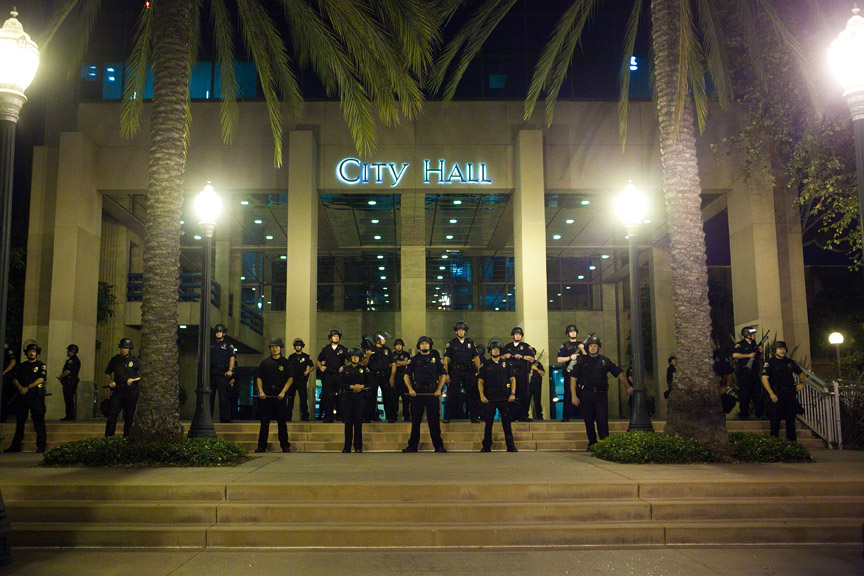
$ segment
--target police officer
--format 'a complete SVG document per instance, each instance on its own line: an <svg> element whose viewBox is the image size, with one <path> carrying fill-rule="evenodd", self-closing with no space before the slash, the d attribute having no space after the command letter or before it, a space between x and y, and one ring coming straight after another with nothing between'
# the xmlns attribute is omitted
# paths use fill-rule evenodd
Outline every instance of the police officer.
<svg viewBox="0 0 864 576"><path fill-rule="evenodd" d="M478 390L481 402L484 408L484 418L485 426L481 452L491 452L492 440L492 428L496 410L499 414L504 433L507 452L516 452L511 425L511 407L517 400L516 390L517 382L512 364L512 360L504 359L502 353L504 346L500 339L492 338L487 347L492 357L484 362L480 370L478 378Z"/></svg>
<svg viewBox="0 0 864 576"><path fill-rule="evenodd" d="M293 342L295 352L288 357L288 361L291 368L291 376L293 380L292 384L287 393L287 408L286 419L290 422L293 417L293 411L295 395L299 395L299 406L301 417L301 421L310 421L308 402L308 376L315 368L315 364L309 355L303 352L305 345L304 341L300 338L296 338Z"/></svg>
<svg viewBox="0 0 864 576"><path fill-rule="evenodd" d="M524 342L524 332L522 328L517 326L512 329L511 334L512 341L504 347L502 357L512 365L516 379L516 387L515 391L517 400L511 405L512 417L514 421L529 421L530 396L529 375L531 363L535 360L535 351L531 346Z"/></svg>
<svg viewBox="0 0 864 576"><path fill-rule="evenodd" d="M79 375L81 364L77 355L79 350L78 346L74 344L70 344L67 348L67 358L62 371L58 378L62 386L66 416L60 421L72 421L76 420L76 398L79 381Z"/></svg>
<svg viewBox="0 0 864 576"><path fill-rule="evenodd" d="M406 369L404 380L411 397L411 417L412 421L411 432L408 445L402 452L418 452L420 437L420 427L424 411L426 412L428 426L435 452L443 453L447 451L443 444L439 420L440 416L440 399L445 381L446 373L443 363L437 353L432 350L433 340L427 336L421 336L417 342L418 353L412 358Z"/></svg>
<svg viewBox="0 0 864 576"><path fill-rule="evenodd" d="M216 324L215 329L215 335L216 341L210 345L210 386L211 390L210 403L211 417L213 416L215 407L215 399L217 392L219 397L220 423L230 423L232 419L232 413L234 405L232 401L232 384L236 352L234 346L226 341L227 329L223 324Z"/></svg>
<svg viewBox="0 0 864 576"><path fill-rule="evenodd" d="M568 422L573 414L571 391L569 384L572 364L579 356L586 354L585 345L577 339L579 334L576 324L570 324L565 328L565 333L568 338L560 347L557 354L557 362L563 366L564 386L564 400L562 406L562 422Z"/></svg>
<svg viewBox="0 0 864 576"><path fill-rule="evenodd" d="M759 368L762 364L760 358L763 348L757 344L755 340L756 329L751 326L746 326L741 331L742 339L736 344L732 357L734 361L739 389L738 395L740 410L740 419L747 420L750 416L750 403L752 399L755 412L755 416L758 420L764 416L764 399L760 385Z"/></svg>
<svg viewBox="0 0 864 576"><path fill-rule="evenodd" d="M666 375L667 389L664 393L664 399L668 399L671 392L674 388L674 375L677 370L677 357L673 355L670 355L667 360L668 365Z"/></svg>
<svg viewBox="0 0 864 576"><path fill-rule="evenodd" d="M771 402L769 406L770 434L775 437L779 437L780 420L785 419L787 439L793 442L797 441L796 426L797 411L799 404L797 400L797 391L803 388L803 383L806 377L799 365L787 356L787 346L785 342L777 340L774 346L775 357L768 359L764 364L762 372L762 383L769 396ZM796 373L799 377L799 382L794 381Z"/></svg>
<svg viewBox="0 0 864 576"><path fill-rule="evenodd" d="M469 327L467 322L460 319L454 325L455 337L446 344L443 360L444 366L448 373L449 380L444 412L444 423L448 423L452 419L460 419L466 416L462 412L463 403L467 404L467 416L475 423L480 421L481 414L476 386L475 375L480 367L480 361L475 344L467 335Z"/></svg>
<svg viewBox="0 0 864 576"><path fill-rule="evenodd" d="M109 401L108 410L108 419L106 423L105 433L106 437L114 436L118 417L122 408L124 415L124 437L129 437L138 401L140 376L140 360L131 353L134 347L132 340L128 338L122 338L118 346L120 353L114 356L109 362L105 372L110 378L109 387L112 391Z"/></svg>
<svg viewBox="0 0 864 576"><path fill-rule="evenodd" d="M542 391L545 374L545 370L543 365L538 359L531 363L531 368L529 382L530 397L533 407L533 416L534 420L543 420L542 395Z"/></svg>
<svg viewBox="0 0 864 576"><path fill-rule="evenodd" d="M404 349L404 342L401 338L397 338L394 342L394 349L393 354L396 370L394 376L395 388L397 395L396 403L401 395L402 401L402 413L404 421L410 421L410 397L408 393L408 389L404 381L405 370L410 362L410 352Z"/></svg>
<svg viewBox="0 0 864 576"><path fill-rule="evenodd" d="M41 348L35 343L30 343L25 348L26 360L17 366L14 373L13 381L18 397L15 404L16 418L16 429L11 445L4 452L9 453L20 452L24 434L24 427L29 411L36 433L36 440L37 452L44 452L46 447L46 430L44 417L46 412L45 402L47 369L45 364L38 360L37 356L41 353Z"/></svg>
<svg viewBox="0 0 864 576"><path fill-rule="evenodd" d="M262 453L266 452L269 435L269 428L271 420L275 418L277 422L278 439L283 453L290 452L285 415L285 396L292 383L290 365L287 360L282 354L284 344L281 338L272 338L269 342L270 357L266 358L259 364L256 381L259 403L259 412L260 426L256 453Z"/></svg>
<svg viewBox="0 0 864 576"><path fill-rule="evenodd" d="M348 351L349 364L340 368L340 384L341 412L344 423L344 438L343 453L350 453L352 444L356 453L362 452L362 425L367 416L366 407L369 400L368 391L374 385L369 368L363 366L359 363L365 357L362 348L356 347Z"/></svg>
<svg viewBox="0 0 864 576"><path fill-rule="evenodd" d="M628 394L633 394L634 388L630 385L621 369L608 358L599 354L601 344L599 338L592 336L586 339L588 354L578 358L571 372L570 384L572 403L575 407L582 405L584 420L590 448L599 439L603 439L609 436L608 417L608 374L618 378L619 382L626 387Z"/></svg>
<svg viewBox="0 0 864 576"><path fill-rule="evenodd" d="M11 403L17 392L12 382L14 371L17 361L15 353L10 347L8 341L4 341L4 350L2 380L2 392L0 392L0 422L5 423L10 412L12 412Z"/></svg>
<svg viewBox="0 0 864 576"><path fill-rule="evenodd" d="M340 343L342 332L337 328L332 328L328 334L329 342L320 352L318 356L318 368L321 374L322 387L319 399L319 411L318 418L322 419L324 423L332 423L334 419L334 412L337 408L335 399L339 384L339 370L345 363L347 359L347 348Z"/></svg>
<svg viewBox="0 0 864 576"><path fill-rule="evenodd" d="M374 345L367 351L363 362L371 372L371 384L367 388L367 400L365 418L366 422L376 422L380 421L377 404L378 389L380 389L385 409L385 415L388 422L396 422L398 407L394 411L392 398L395 393L393 389L395 384L394 380L396 367L392 352L386 345L389 336L387 332L379 331L374 334Z"/></svg>

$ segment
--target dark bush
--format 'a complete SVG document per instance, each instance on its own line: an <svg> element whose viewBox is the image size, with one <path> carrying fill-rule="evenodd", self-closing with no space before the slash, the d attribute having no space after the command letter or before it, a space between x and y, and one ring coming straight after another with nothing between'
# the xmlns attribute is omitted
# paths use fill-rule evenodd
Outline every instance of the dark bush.
<svg viewBox="0 0 864 576"><path fill-rule="evenodd" d="M622 463L659 463L663 464L709 462L716 460L716 456L712 450L691 439L685 439L668 435L649 432L629 432L622 434L615 434L595 444L593 448L594 454L599 458L610 461Z"/></svg>
<svg viewBox="0 0 864 576"><path fill-rule="evenodd" d="M807 448L800 444L784 439L767 435L752 434L737 432L729 433L730 442L734 459L739 462L810 462L812 459Z"/></svg>
<svg viewBox="0 0 864 576"><path fill-rule="evenodd" d="M159 443L143 444L131 443L122 437L99 437L66 443L45 453L41 464L45 466L92 466L96 467L109 466L144 465L157 466L214 466L237 463L247 457L247 450L232 442L220 439L189 439L174 443Z"/></svg>

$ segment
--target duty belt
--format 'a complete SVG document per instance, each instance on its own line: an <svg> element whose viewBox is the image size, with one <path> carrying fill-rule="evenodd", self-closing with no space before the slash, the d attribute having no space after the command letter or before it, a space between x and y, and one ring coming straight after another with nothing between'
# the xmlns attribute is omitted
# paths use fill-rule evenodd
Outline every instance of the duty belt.
<svg viewBox="0 0 864 576"><path fill-rule="evenodd" d="M472 370L476 367L472 364L454 364L453 367L454 369L471 371Z"/></svg>
<svg viewBox="0 0 864 576"><path fill-rule="evenodd" d="M608 387L604 388L596 387L583 386L582 389L585 390L596 393L604 394L602 393L608 393Z"/></svg>

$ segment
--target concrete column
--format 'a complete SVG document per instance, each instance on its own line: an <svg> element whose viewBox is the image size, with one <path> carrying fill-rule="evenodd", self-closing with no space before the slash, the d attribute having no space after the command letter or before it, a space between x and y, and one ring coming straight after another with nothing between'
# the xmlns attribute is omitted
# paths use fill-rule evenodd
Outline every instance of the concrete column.
<svg viewBox="0 0 864 576"><path fill-rule="evenodd" d="M343 312L345 299L344 290L344 286L341 282L344 278L344 257L340 256L336 256L334 265L335 279L337 283L333 287L333 312Z"/></svg>
<svg viewBox="0 0 864 576"><path fill-rule="evenodd" d="M811 359L809 324L804 269L801 222L799 208L795 203L795 194L785 186L776 186L774 194L776 211L776 222L781 292L781 303L783 318L783 333L791 351L795 350L794 357L799 360Z"/></svg>
<svg viewBox="0 0 864 576"><path fill-rule="evenodd" d="M665 374L668 356L676 353L677 341L674 325L674 308L672 302L672 273L669 255L668 236L652 247L649 258L650 276L651 281L650 289L655 376L654 393L657 419L666 419L666 401L663 395L666 389Z"/></svg>
<svg viewBox="0 0 864 576"><path fill-rule="evenodd" d="M291 243L286 243L287 264L286 269L290 282L291 301L286 305L284 338L288 347L295 336L310 344L316 341L317 299L318 218L319 204L316 169L317 165L317 142L312 131L294 131L289 134L288 145L288 198L286 230ZM310 375L309 396L310 413L314 413L314 376ZM276 335L264 335L266 339Z"/></svg>
<svg viewBox="0 0 864 576"><path fill-rule="evenodd" d="M232 314L226 324L230 332L235 335L239 334L241 325L240 321L241 317L240 306L241 308L242 282L241 278L242 272L242 254L238 252L232 252L230 255L230 280L228 284L229 299L233 294L233 307ZM228 310L232 307L229 305L226 309L226 315Z"/></svg>
<svg viewBox="0 0 864 576"><path fill-rule="evenodd" d="M549 337L546 259L546 227L545 223L543 135L540 130L522 130L517 134L515 162L515 188L513 200L516 312L517 322L525 330L525 340L539 351L544 349L549 350ZM548 388L544 387L542 402L545 407L549 405Z"/></svg>
<svg viewBox="0 0 864 576"><path fill-rule="evenodd" d="M215 254L214 279L220 285L221 291L221 296L219 304L219 310L216 314L218 321L229 327L228 317L229 301L229 296L232 278L231 273L231 251L230 231L226 229L224 234L220 234L220 228L217 228L214 250ZM230 227L230 223L227 218L224 223L220 223L220 226Z"/></svg>
<svg viewBox="0 0 864 576"><path fill-rule="evenodd" d="M406 342L406 347L413 348L417 338L427 334L426 303L426 259L425 236L425 193L421 191L402 191L400 202L401 231L400 272L400 295L401 307L399 336Z"/></svg>
<svg viewBox="0 0 864 576"><path fill-rule="evenodd" d="M602 330L595 331L600 338L602 346L601 353L620 365L623 356L621 352L622 344L619 340L619 321L629 327L629 317L619 313L624 310L623 290L618 290L618 283L602 284L603 309L602 314ZM620 396L619 385L610 381L609 408L609 414L613 416L620 415ZM583 337L595 329L586 330Z"/></svg>
<svg viewBox="0 0 864 576"><path fill-rule="evenodd" d="M780 338L784 333L783 317L781 303L780 277L773 187L770 181L758 171L753 171L747 183L735 178L732 190L728 196L728 215L730 240L732 281L736 335L744 325L758 325L757 339L765 330L770 330Z"/></svg>

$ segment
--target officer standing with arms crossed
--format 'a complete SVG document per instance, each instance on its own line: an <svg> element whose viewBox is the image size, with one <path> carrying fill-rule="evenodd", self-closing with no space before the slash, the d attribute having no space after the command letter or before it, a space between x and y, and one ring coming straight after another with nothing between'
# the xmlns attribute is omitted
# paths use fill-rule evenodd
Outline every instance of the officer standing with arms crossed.
<svg viewBox="0 0 864 576"><path fill-rule="evenodd" d="M411 360L406 370L404 380L411 397L411 417L412 421L411 432L408 445L402 452L418 452L420 437L420 427L424 411L426 412L429 431L435 452L442 453L447 452L443 444L439 420L440 416L440 400L446 376L446 372L443 363L438 355L432 350L433 340L427 336L421 336L417 343L418 352Z"/></svg>
<svg viewBox="0 0 864 576"><path fill-rule="evenodd" d="M119 343L120 353L111 358L105 372L110 379L109 387L112 391L109 401L108 416L105 432L107 438L115 435L117 421L121 408L124 413L124 426L123 437L129 437L137 405L139 390L140 374L139 376L140 363L139 359L131 353L134 347L131 338L122 338Z"/></svg>
<svg viewBox="0 0 864 576"><path fill-rule="evenodd" d="M586 340L588 348L588 355L580 357L576 362L571 374L570 384L572 403L575 406L583 405L583 416L590 449L597 441L608 437L609 433L608 420L608 374L618 378L619 382L627 389L628 394L634 394L634 388L630 385L621 369L608 358L599 354L600 344L599 338L592 336ZM580 391L577 395L577 385Z"/></svg>
<svg viewBox="0 0 864 576"><path fill-rule="evenodd" d="M211 419L214 413L216 392L219 397L220 423L230 423L232 419L233 405L231 392L236 350L233 345L225 341L227 330L223 324L216 324L215 329L215 335L216 341L210 345L210 366L211 390L210 401Z"/></svg>
<svg viewBox="0 0 864 576"><path fill-rule="evenodd" d="M756 329L751 326L746 326L741 331L742 339L736 345L732 355L735 365L739 389L738 394L741 420L748 420L750 416L750 406L751 398L755 411L755 416L758 420L764 416L764 399L760 385L759 368L762 364L759 357L762 353L762 347L755 342Z"/></svg>
<svg viewBox="0 0 864 576"><path fill-rule="evenodd" d="M367 405L364 419L369 422L380 422L377 405L377 395L380 388L385 408L385 415L388 422L395 422L397 414L393 410L391 398L393 394L394 380L396 367L392 352L386 345L389 334L379 331L374 334L374 346L367 351L363 363L371 372L372 383L367 386Z"/></svg>
<svg viewBox="0 0 864 576"><path fill-rule="evenodd" d="M8 415L12 410L10 403L17 393L16 389L12 382L15 367L17 362L14 351L10 347L8 341L4 341L4 351L2 381L2 393L0 393L0 422L4 423L7 421Z"/></svg>
<svg viewBox="0 0 864 576"><path fill-rule="evenodd" d="M481 365L475 344L467 335L469 327L466 321L460 319L453 325L456 336L445 345L444 366L448 373L447 397L445 404L444 423L449 423L451 419L459 419L467 416L475 423L480 421L481 413L479 402L479 396L476 390L475 376ZM463 415L462 410L463 400L467 405L467 415Z"/></svg>
<svg viewBox="0 0 864 576"><path fill-rule="evenodd" d="M16 416L16 429L11 445L3 452L8 453L21 452L21 445L23 440L25 423L29 412L36 432L36 440L37 452L44 452L46 447L46 430L44 417L46 412L45 399L46 392L45 381L47 374L47 366L36 358L41 352L41 348L35 343L30 343L25 348L26 360L18 365L14 373L13 383L19 396L16 400L15 406Z"/></svg>
<svg viewBox="0 0 864 576"><path fill-rule="evenodd" d="M340 343L342 332L337 328L332 328L328 334L329 342L320 352L318 356L318 368L321 373L322 387L319 399L319 417L325 423L332 423L334 419L334 413L337 409L336 400L336 395L339 385L339 370L345 363L347 359L347 348Z"/></svg>
<svg viewBox="0 0 864 576"><path fill-rule="evenodd" d="M300 338L296 338L293 342L295 352L288 357L288 361L291 368L290 372L293 382L287 393L287 404L286 419L290 422L293 417L293 411L295 395L299 395L299 407L301 415L301 421L310 421L308 405L308 376L315 368L315 364L309 355L303 352L305 345L304 341Z"/></svg>
<svg viewBox="0 0 864 576"><path fill-rule="evenodd" d="M368 391L373 385L370 369L361 365L360 361L365 357L362 348L356 347L348 351L349 364L340 368L340 389L341 411L344 423L344 438L343 453L350 453L352 444L356 453L362 452L362 425L367 416L366 407L368 400Z"/></svg>
<svg viewBox="0 0 864 576"><path fill-rule="evenodd" d="M769 396L771 403L769 407L770 435L779 437L780 420L784 418L786 427L786 439L797 442L796 423L797 411L799 404L797 400L797 391L804 387L803 383L806 377L799 365L787 356L787 346L785 342L778 340L774 345L775 357L768 359L764 364L762 372L762 383ZM796 385L795 378L796 373L799 377L799 381Z"/></svg>
<svg viewBox="0 0 864 576"><path fill-rule="evenodd" d="M67 358L62 371L58 378L62 386L66 416L60 421L72 421L76 420L76 410L77 390L79 382L79 375L81 364L77 355L79 350L78 346L74 344L70 344L67 348Z"/></svg>
<svg viewBox="0 0 864 576"><path fill-rule="evenodd" d="M517 452L511 427L511 406L517 401L516 390L517 382L511 360L504 359L501 353L504 347L500 339L492 338L487 347L491 355L491 359L486 360L480 370L478 381L478 388L480 400L483 405L485 426L481 452L491 452L492 440L492 430L496 409L499 414L504 433L507 452Z"/></svg>
<svg viewBox="0 0 864 576"><path fill-rule="evenodd" d="M410 362L410 353L404 349L404 342L401 338L397 338L394 342L394 349L393 354L396 370L394 376L395 389L397 396L395 401L398 403L398 399L401 395L402 401L402 412L404 421L410 421L410 398L407 387L404 381L405 370ZM396 408L398 412L398 404Z"/></svg>
<svg viewBox="0 0 864 576"><path fill-rule="evenodd" d="M565 332L568 338L560 347L557 354L557 362L563 366L564 386L564 399L562 405L562 421L567 423L570 419L572 414L572 400L570 383L571 372L570 368L571 362L576 361L578 357L587 353L582 342L578 342L578 329L575 324L571 324L566 327Z"/></svg>
<svg viewBox="0 0 864 576"><path fill-rule="evenodd" d="M523 328L516 326L511 331L512 342L507 344L503 350L502 358L509 361L513 368L516 381L516 402L511 405L512 419L516 421L528 421L530 401L529 377L530 367L535 358L536 353L532 347L523 341L524 335Z"/></svg>
<svg viewBox="0 0 864 576"><path fill-rule="evenodd" d="M290 448L285 417L285 395L292 382L289 362L281 355L284 344L281 338L272 338L269 343L270 356L266 358L259 364L256 381L259 401L259 409L260 427L256 453L262 453L266 452L269 435L269 427L271 420L275 418L277 422L278 439L283 453L288 453Z"/></svg>

